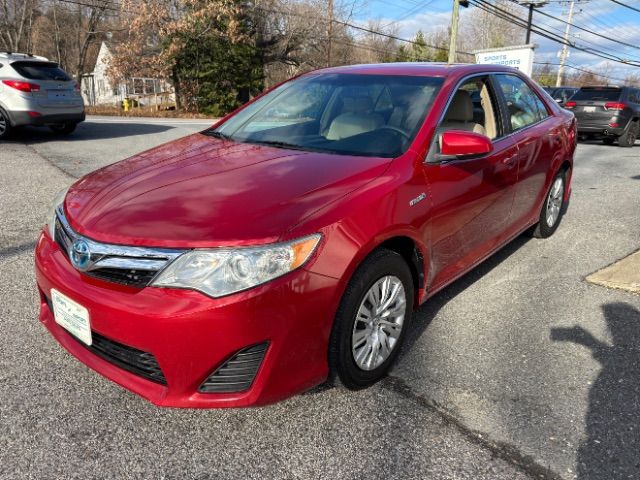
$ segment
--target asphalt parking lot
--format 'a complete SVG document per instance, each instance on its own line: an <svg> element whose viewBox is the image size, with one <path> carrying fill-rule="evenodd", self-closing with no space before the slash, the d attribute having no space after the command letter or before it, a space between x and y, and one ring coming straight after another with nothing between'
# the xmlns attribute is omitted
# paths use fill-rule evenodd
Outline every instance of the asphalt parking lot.
<svg viewBox="0 0 640 480"><path fill-rule="evenodd" d="M38 322L32 250L50 202L56 192L85 173L158 144L205 128L207 121L144 120L91 117L71 137L59 138L44 130L25 130L14 141L0 144L0 330L0 478L124 478L157 479L294 478L549 479L609 480L640 479L640 296L588 284L583 278L640 248L640 146L630 149L581 142L576 157L571 206L558 231L548 240L520 238L419 308L402 357L389 378L360 393L322 387L275 405L258 409L198 411L159 409L96 374L62 350Z"/></svg>

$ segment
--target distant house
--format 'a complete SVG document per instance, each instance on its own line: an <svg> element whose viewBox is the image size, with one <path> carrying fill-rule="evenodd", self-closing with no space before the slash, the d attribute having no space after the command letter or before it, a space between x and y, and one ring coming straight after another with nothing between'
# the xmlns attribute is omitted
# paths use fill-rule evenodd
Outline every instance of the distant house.
<svg viewBox="0 0 640 480"><path fill-rule="evenodd" d="M175 95L171 83L165 79L141 77L134 77L126 78L114 86L107 73L112 56L108 44L104 41L101 45L93 72L83 75L81 82L81 92L86 105L119 106L125 98L136 100L141 105L145 106L150 105L167 106L175 104Z"/></svg>

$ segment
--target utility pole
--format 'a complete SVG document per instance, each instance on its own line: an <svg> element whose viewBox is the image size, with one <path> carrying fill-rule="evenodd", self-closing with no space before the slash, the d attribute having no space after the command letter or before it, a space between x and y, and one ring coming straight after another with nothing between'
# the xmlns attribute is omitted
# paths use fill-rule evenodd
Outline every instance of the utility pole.
<svg viewBox="0 0 640 480"><path fill-rule="evenodd" d="M327 67L331 66L332 43L333 21L334 8L333 7L333 0L328 0L328 17L329 15L328 23L328 27L327 34L328 38L327 49Z"/></svg>
<svg viewBox="0 0 640 480"><path fill-rule="evenodd" d="M523 6L528 6L528 15L525 44L530 44L532 26L533 14L535 8L540 8L548 4L549 0L531 0L527 1L519 1L518 3Z"/></svg>
<svg viewBox="0 0 640 480"><path fill-rule="evenodd" d="M453 5L451 22L450 31L450 43L448 59L448 64L455 63L456 59L457 36L458 32L459 14L459 7L462 6L466 8L470 5L468 0L453 0Z"/></svg>
<svg viewBox="0 0 640 480"><path fill-rule="evenodd" d="M568 56L569 50L569 41L570 29L574 11L575 0L571 0L570 5L568 17L564 35L564 44L560 56L560 60L556 82L556 87L560 87L562 85L564 70L565 63Z"/></svg>
<svg viewBox="0 0 640 480"><path fill-rule="evenodd" d="M450 43L448 59L448 64L455 63L456 54L457 36L459 16L459 0L453 0L453 6L451 22L450 31L451 31L450 38Z"/></svg>
<svg viewBox="0 0 640 480"><path fill-rule="evenodd" d="M525 44L529 45L531 34L532 24L534 5L533 3L529 3L528 6L529 7L528 16L527 27Z"/></svg>

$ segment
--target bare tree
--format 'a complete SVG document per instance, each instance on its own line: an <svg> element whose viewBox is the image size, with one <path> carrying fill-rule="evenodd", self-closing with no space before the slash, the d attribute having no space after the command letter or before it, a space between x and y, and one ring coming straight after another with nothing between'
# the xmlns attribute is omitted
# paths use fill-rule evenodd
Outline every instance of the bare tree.
<svg viewBox="0 0 640 480"><path fill-rule="evenodd" d="M29 51L31 46L31 29L38 4L38 0L0 0L0 47L5 50L14 52L23 51Z"/></svg>

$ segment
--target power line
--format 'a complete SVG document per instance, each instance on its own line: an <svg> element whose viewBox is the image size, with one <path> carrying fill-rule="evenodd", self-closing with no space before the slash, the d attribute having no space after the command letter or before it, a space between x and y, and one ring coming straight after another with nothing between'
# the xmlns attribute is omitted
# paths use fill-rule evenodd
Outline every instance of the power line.
<svg viewBox="0 0 640 480"><path fill-rule="evenodd" d="M564 67L568 68L590 74L594 76L600 77L623 82L626 82L626 79L619 78L597 73L593 71L580 67L566 63L565 63ZM556 66L560 66L560 63L542 62L533 62L534 64L541 65Z"/></svg>
<svg viewBox="0 0 640 480"><path fill-rule="evenodd" d="M384 29L399 22L407 18L413 14L425 8L434 2L436 0L426 0L410 8L405 14L398 18L382 26Z"/></svg>
<svg viewBox="0 0 640 480"><path fill-rule="evenodd" d="M119 8L115 8L110 5L115 5L108 0L104 0L103 5L99 5L87 3L76 0L57 0L55 1L74 5L83 6L100 9L120 12L122 10Z"/></svg>
<svg viewBox="0 0 640 480"><path fill-rule="evenodd" d="M588 47L598 51L601 46L593 41L582 38L577 35L571 32L569 35L579 41L581 45L589 44L595 47ZM545 27L545 29L551 29L555 31L560 32L560 35L554 33L552 34L558 37L564 37L565 31L559 28L549 24L545 23L538 22L537 25L540 28ZM627 54L632 60L636 61L640 61L640 57L635 55ZM577 48L578 42L572 43L572 47L573 46Z"/></svg>
<svg viewBox="0 0 640 480"><path fill-rule="evenodd" d="M614 3L629 9L633 10L637 12L640 12L640 9L637 8L617 0L610 0Z"/></svg>
<svg viewBox="0 0 640 480"><path fill-rule="evenodd" d="M425 47L448 52L448 48L442 47L435 45L425 44L387 33L378 31L368 28L353 24L353 23L333 19L332 22L341 25L358 30L409 44ZM282 10L277 10L256 6L255 8L264 12L280 14L304 18L308 18L308 16L294 12ZM458 51L456 53L473 56L472 52ZM322 18L326 22L330 20L326 18Z"/></svg>
<svg viewBox="0 0 640 480"><path fill-rule="evenodd" d="M638 46L618 40L612 38L605 35L600 34L591 30L569 22L562 19L554 16L542 11L543 10L538 10L538 14L542 15L565 24L582 31L588 32L588 33L613 42L640 50Z"/></svg>
<svg viewBox="0 0 640 480"><path fill-rule="evenodd" d="M574 43L565 40L558 35L537 25L535 23L532 27L532 31L542 37L563 45L567 45L573 48L593 55L604 59L627 65L636 66L640 66L640 62L633 62L622 59L608 52L598 49L578 46ZM526 21L498 7L483 0L470 0L471 3L478 8L523 28L526 26Z"/></svg>

